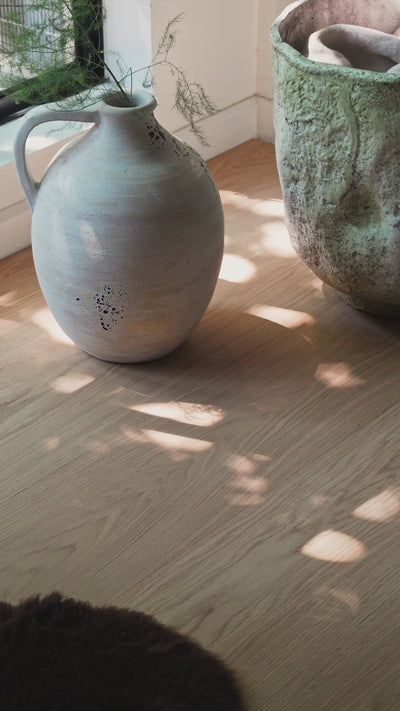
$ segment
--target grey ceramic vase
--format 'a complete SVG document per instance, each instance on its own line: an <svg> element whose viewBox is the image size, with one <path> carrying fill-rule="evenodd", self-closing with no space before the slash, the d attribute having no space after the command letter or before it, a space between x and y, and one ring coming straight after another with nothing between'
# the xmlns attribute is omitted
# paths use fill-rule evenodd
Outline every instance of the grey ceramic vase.
<svg viewBox="0 0 400 711"><path fill-rule="evenodd" d="M302 0L289 6L277 19L270 30L274 56L275 124L277 161L283 192L287 224L293 245L298 254L320 279L337 289L353 307L375 313L400 315L400 78L397 65L400 57L396 42L400 25L400 1L396 0Z"/></svg>
<svg viewBox="0 0 400 711"><path fill-rule="evenodd" d="M25 116L16 140L15 159L18 174L32 211L32 247L37 276L48 305L64 332L85 351L101 359L118 362L140 362L164 356L181 344L203 316L215 289L223 253L224 227L223 211L219 194L208 167L197 152L161 127L153 115L156 102L149 93L141 91L132 95L133 106L122 105L118 95L112 96L92 109L64 112L34 109ZM57 120L85 121L93 124L89 131L63 148L49 166L40 184L33 180L26 165L25 143L30 131L39 123Z"/></svg>

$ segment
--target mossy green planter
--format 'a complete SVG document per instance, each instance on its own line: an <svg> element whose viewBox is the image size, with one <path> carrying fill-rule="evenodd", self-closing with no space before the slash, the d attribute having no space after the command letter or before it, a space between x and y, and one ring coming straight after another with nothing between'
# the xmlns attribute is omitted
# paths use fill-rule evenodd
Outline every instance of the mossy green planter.
<svg viewBox="0 0 400 711"><path fill-rule="evenodd" d="M400 315L400 75L314 62L306 57L308 36L322 27L342 23L364 26L392 33L400 26L400 2L396 0L302 0L290 6L278 17L270 30L274 54L275 122L277 161L283 192L288 229L295 250L319 278L337 289L348 302L357 308L376 313Z"/></svg>

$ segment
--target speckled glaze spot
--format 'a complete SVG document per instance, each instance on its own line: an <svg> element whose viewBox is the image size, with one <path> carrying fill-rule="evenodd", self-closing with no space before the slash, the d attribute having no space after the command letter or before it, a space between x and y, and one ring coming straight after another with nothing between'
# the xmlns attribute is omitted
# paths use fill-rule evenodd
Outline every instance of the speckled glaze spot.
<svg viewBox="0 0 400 711"><path fill-rule="evenodd" d="M154 116L150 116L146 121L146 126L148 134L149 140L150 145L158 149L166 142L166 137L160 125L157 121Z"/></svg>
<svg viewBox="0 0 400 711"><path fill-rule="evenodd" d="M113 327L117 325L120 320L123 320L126 306L126 300L125 298L127 293L124 288L120 286L116 287L106 284L104 287L102 292L97 293L92 297L99 317L101 328L106 331L110 331Z"/></svg>
<svg viewBox="0 0 400 711"><path fill-rule="evenodd" d="M179 159L187 158L191 156L191 147L184 143L185 142L180 141L173 136L172 139L172 144L174 149L174 153L177 157ZM193 155L197 155L193 150Z"/></svg>
<svg viewBox="0 0 400 711"><path fill-rule="evenodd" d="M202 168L213 191L217 196L218 194L218 190L211 173L206 163L202 160L199 161L201 168Z"/></svg>
<svg viewBox="0 0 400 711"><path fill-rule="evenodd" d="M173 137L171 138L175 156L180 160L191 158L194 163L199 166L207 179L215 195L219 195L218 190L211 173L206 163L196 151L189 145Z"/></svg>

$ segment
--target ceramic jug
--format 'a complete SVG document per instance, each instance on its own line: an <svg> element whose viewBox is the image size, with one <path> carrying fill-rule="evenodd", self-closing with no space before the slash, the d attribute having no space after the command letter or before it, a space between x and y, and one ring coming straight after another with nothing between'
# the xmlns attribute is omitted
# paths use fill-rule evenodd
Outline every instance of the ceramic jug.
<svg viewBox="0 0 400 711"><path fill-rule="evenodd" d="M274 56L274 100L277 161L283 193L287 225L294 249L319 278L336 288L353 307L376 313L400 315L400 80L398 64L400 60L400 0L301 0L289 6L276 20L270 30Z"/></svg>
<svg viewBox="0 0 400 711"><path fill-rule="evenodd" d="M36 108L26 114L15 143L15 165L32 212L32 250L37 276L46 301L63 331L85 351L101 359L118 362L139 362L164 356L182 343L204 314L215 289L223 252L224 226L223 212L219 194L208 167L197 152L162 128L154 117L155 98L147 92L139 91L132 95L133 106L123 105L119 95L110 96L91 109L65 112ZM94 125L62 149L52 161L39 184L34 181L26 164L25 143L30 131L40 123L56 120L79 121Z"/></svg>

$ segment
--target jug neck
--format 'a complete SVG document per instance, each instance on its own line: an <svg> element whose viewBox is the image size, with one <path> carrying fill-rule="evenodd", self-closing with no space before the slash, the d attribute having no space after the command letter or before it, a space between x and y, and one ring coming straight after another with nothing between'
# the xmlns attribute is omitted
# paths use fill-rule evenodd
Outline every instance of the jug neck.
<svg viewBox="0 0 400 711"><path fill-rule="evenodd" d="M128 95L133 104L127 104L125 97L120 93L111 94L103 99L99 108L100 118L98 129L105 142L125 141L127 149L137 151L144 151L147 144L157 129L158 123L153 114L157 104L156 100L153 95L146 91L139 90Z"/></svg>
<svg viewBox="0 0 400 711"><path fill-rule="evenodd" d="M124 95L119 92L108 95L103 99L101 110L103 117L120 119L128 116L130 121L136 116L141 119L145 118L153 112L157 105L155 97L149 92L141 90L127 94L129 99L129 103Z"/></svg>
<svg viewBox="0 0 400 711"><path fill-rule="evenodd" d="M153 119L153 112L157 105L156 100L153 95L146 91L140 90L129 94L129 99L131 103L128 104L126 99L122 93L116 93L108 95L102 100L100 108L101 123L104 127L124 129L124 126L132 128L136 123L138 130L142 124L142 127L147 119Z"/></svg>

